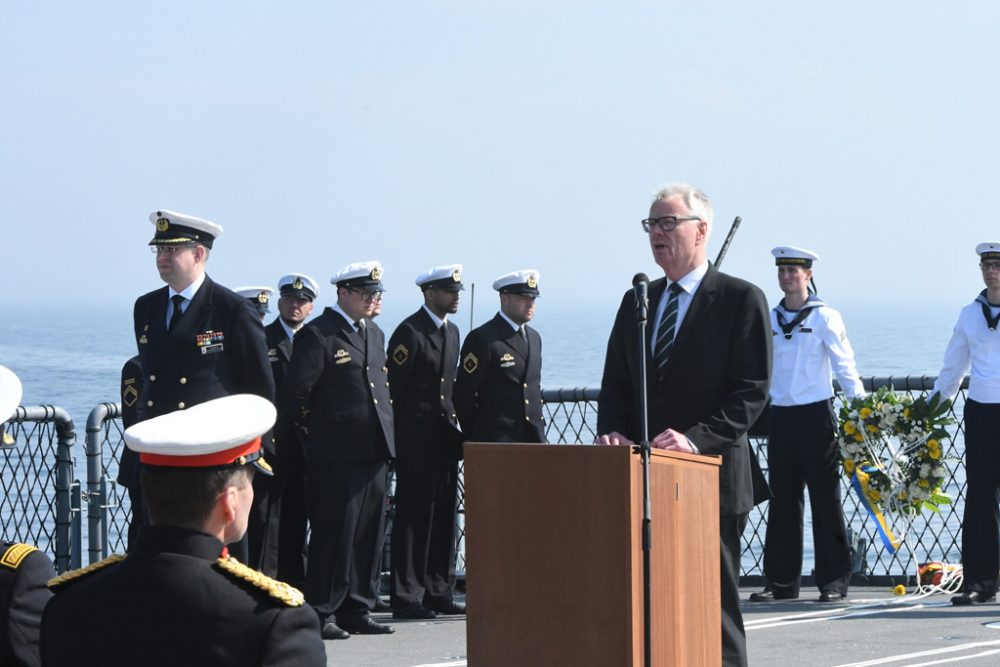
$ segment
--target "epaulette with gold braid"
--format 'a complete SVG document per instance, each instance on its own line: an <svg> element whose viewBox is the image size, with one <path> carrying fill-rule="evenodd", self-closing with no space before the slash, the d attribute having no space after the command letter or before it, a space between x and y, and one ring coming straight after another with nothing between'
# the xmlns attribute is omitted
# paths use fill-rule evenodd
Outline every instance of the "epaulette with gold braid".
<svg viewBox="0 0 1000 667"><path fill-rule="evenodd" d="M265 591L272 597L282 602L288 606L295 607L303 605L305 601L303 592L284 582L272 578L241 563L231 556L217 558L216 564L219 569L237 579L245 581Z"/></svg>
<svg viewBox="0 0 1000 667"><path fill-rule="evenodd" d="M119 554L114 554L106 558L84 567L66 572L49 580L47 585L52 590L57 591L67 583L74 582L86 577L108 566L122 561L127 557Z"/></svg>
<svg viewBox="0 0 1000 667"><path fill-rule="evenodd" d="M38 550L36 547L22 543L17 543L9 546L0 557L0 565L16 570L24 559L33 552Z"/></svg>

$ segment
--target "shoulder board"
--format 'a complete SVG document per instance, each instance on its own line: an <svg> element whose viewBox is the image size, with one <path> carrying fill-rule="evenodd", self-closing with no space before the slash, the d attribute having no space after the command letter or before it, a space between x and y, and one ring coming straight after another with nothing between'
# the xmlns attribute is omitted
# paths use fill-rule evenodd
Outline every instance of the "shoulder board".
<svg viewBox="0 0 1000 667"><path fill-rule="evenodd" d="M16 570L27 556L32 552L37 551L36 547L27 544L17 543L9 546L0 557L0 564L8 568Z"/></svg>
<svg viewBox="0 0 1000 667"><path fill-rule="evenodd" d="M62 574L49 580L47 585L51 589L58 592L65 585L72 582L76 582L108 566L119 563L125 559L125 556L120 554L113 554L107 558L79 569L69 571Z"/></svg>
<svg viewBox="0 0 1000 667"><path fill-rule="evenodd" d="M215 564L218 569L235 579L245 581L266 592L273 598L291 607L297 607L304 604L304 594L293 586L272 578L241 563L232 556L218 558Z"/></svg>

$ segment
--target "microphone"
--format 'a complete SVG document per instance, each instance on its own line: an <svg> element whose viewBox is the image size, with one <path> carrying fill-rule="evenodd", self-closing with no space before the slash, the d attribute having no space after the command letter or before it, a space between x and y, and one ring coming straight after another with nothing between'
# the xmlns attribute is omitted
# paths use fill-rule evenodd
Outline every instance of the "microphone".
<svg viewBox="0 0 1000 667"><path fill-rule="evenodd" d="M641 323L646 323L648 316L648 285L649 281L648 276L644 273L637 273L634 277L632 282L635 294L637 320Z"/></svg>

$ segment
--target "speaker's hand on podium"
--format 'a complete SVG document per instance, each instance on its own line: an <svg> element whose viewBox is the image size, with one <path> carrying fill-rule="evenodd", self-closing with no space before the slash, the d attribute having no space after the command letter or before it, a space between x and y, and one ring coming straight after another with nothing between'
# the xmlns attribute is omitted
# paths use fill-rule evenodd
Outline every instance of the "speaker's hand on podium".
<svg viewBox="0 0 1000 667"><path fill-rule="evenodd" d="M601 445L636 445L633 441L627 437L617 432L613 432L603 435L599 435L594 444Z"/></svg>
<svg viewBox="0 0 1000 667"><path fill-rule="evenodd" d="M667 429L654 437L650 444L652 448L658 448L673 451L677 451L691 453L698 453L698 450L692 444L684 434L671 429Z"/></svg>

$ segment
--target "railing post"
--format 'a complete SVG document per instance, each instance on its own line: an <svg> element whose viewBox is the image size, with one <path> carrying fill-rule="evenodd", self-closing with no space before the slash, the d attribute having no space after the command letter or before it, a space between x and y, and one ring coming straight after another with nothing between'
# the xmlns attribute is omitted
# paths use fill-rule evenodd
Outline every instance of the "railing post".
<svg viewBox="0 0 1000 667"><path fill-rule="evenodd" d="M88 417L86 429L87 485L88 554L88 563L94 563L107 556L107 519L105 515L107 511L106 486L103 482L103 450L101 444L101 435L106 420L118 417L120 412L119 405L112 403L101 403L92 410Z"/></svg>

